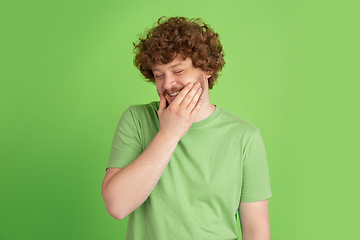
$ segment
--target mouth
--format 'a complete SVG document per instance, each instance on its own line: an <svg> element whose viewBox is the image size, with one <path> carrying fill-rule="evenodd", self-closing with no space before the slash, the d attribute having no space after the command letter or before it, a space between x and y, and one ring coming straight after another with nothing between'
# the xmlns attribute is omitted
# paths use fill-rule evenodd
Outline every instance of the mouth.
<svg viewBox="0 0 360 240"><path fill-rule="evenodd" d="M176 97L180 92L180 90L172 93L167 94L172 97Z"/></svg>
<svg viewBox="0 0 360 240"><path fill-rule="evenodd" d="M180 88L174 89L176 88L172 89L168 91L167 91L166 95L167 95L172 99L173 99L181 92L183 88L179 89Z"/></svg>

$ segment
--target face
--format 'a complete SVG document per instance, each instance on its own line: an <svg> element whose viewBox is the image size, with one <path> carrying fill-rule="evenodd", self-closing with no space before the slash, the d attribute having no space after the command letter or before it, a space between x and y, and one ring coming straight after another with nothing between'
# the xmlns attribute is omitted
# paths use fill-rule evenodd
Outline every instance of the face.
<svg viewBox="0 0 360 240"><path fill-rule="evenodd" d="M172 102L181 90L189 83L200 82L203 90L202 94L208 94L208 84L207 79L212 75L206 74L202 69L193 67L191 58L187 58L183 60L182 56L178 55L173 61L167 64L155 64L152 68L153 74L154 74L157 91L159 95L162 94L167 99L168 105Z"/></svg>

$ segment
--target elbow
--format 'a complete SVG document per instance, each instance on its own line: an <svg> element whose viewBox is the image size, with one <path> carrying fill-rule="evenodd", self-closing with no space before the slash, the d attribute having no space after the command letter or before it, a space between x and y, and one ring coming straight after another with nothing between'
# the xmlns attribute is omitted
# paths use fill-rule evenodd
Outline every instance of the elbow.
<svg viewBox="0 0 360 240"><path fill-rule="evenodd" d="M108 212L111 216L117 220L121 220L128 216L129 213L127 213L122 209L118 207L114 207L106 206Z"/></svg>
<svg viewBox="0 0 360 240"><path fill-rule="evenodd" d="M107 212L114 218L118 220L121 220L128 216L129 213L121 202L117 201L114 201L114 199L107 195L106 195L104 191L102 191L102 195L104 200Z"/></svg>
<svg viewBox="0 0 360 240"><path fill-rule="evenodd" d="M125 215L117 214L113 214L109 213L111 216L117 220L121 220L125 218L126 216Z"/></svg>
<svg viewBox="0 0 360 240"><path fill-rule="evenodd" d="M117 220L121 220L125 218L127 215L124 214L114 213L115 214L109 213L111 216Z"/></svg>

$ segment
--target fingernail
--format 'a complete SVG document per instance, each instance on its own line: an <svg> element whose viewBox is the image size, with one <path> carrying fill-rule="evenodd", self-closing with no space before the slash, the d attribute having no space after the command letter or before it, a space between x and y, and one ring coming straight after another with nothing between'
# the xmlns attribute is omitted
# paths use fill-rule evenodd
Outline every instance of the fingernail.
<svg viewBox="0 0 360 240"><path fill-rule="evenodd" d="M193 83L192 83L189 84L191 88L193 85Z"/></svg>
<svg viewBox="0 0 360 240"><path fill-rule="evenodd" d="M196 85L199 86L197 87L201 86L199 82L198 81Z"/></svg>
<svg viewBox="0 0 360 240"><path fill-rule="evenodd" d="M199 88L198 91L202 91L202 88Z"/></svg>

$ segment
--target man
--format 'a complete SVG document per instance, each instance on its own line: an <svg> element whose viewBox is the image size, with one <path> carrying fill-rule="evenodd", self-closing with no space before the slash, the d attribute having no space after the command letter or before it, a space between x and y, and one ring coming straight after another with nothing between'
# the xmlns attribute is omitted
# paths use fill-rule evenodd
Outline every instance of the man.
<svg viewBox="0 0 360 240"><path fill-rule="evenodd" d="M123 114L116 129L107 170L102 185L102 194L109 214L119 220L129 215L126 239L167 239L237 239L236 215L239 211L243 240L263 240L270 239L270 227L268 213L268 199L271 194L265 149L258 129L251 124L210 103L208 90L212 88L224 64L222 46L217 35L210 27L198 20L177 17L168 19L160 18L157 25L135 45L136 55L133 62L146 78L155 83L161 101L142 105L131 106Z"/></svg>

